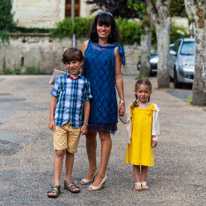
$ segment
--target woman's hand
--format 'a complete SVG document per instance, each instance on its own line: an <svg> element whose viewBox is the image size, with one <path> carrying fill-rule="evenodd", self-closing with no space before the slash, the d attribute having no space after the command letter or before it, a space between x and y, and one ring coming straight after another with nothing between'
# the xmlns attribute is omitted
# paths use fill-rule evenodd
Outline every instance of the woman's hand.
<svg viewBox="0 0 206 206"><path fill-rule="evenodd" d="M120 116L123 116L125 112L125 103L120 103L118 107L118 112Z"/></svg>
<svg viewBox="0 0 206 206"><path fill-rule="evenodd" d="M87 134L87 125L84 123L81 128L81 135L83 135Z"/></svg>

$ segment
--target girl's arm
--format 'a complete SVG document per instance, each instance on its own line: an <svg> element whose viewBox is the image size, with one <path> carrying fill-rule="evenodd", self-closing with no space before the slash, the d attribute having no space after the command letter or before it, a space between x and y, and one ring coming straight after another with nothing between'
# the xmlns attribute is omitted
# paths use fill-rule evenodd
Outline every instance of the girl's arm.
<svg viewBox="0 0 206 206"><path fill-rule="evenodd" d="M124 95L123 78L121 72L121 67L122 63L121 60L121 55L117 53L118 47L116 47L114 51L115 55L115 73L116 71L115 80L117 90L120 100L123 100L124 102ZM118 110L120 116L123 116L124 115L125 103L119 103Z"/></svg>

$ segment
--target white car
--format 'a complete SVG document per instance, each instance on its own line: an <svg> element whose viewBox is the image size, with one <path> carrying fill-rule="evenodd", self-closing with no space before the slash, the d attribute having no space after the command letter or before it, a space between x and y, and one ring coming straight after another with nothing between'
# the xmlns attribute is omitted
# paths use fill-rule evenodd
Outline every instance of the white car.
<svg viewBox="0 0 206 206"><path fill-rule="evenodd" d="M193 83L194 75L194 71L195 51L195 42L193 38L183 38L176 40L176 41L172 51L170 51L170 66L169 73L170 77L174 82L174 87L177 88L181 88L184 83L188 84L192 84Z"/></svg>

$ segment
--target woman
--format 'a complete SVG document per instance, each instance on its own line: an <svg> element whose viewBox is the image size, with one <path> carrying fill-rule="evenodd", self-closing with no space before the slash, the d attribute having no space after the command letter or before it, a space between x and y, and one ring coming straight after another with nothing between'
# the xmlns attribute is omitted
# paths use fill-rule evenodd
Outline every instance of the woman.
<svg viewBox="0 0 206 206"><path fill-rule="evenodd" d="M84 61L83 74L91 83L91 90L93 98L91 101L91 107L88 131L86 138L86 145L89 164L89 171L86 177L82 179L81 184L88 184L92 183L88 188L88 190L97 190L102 189L106 181L107 177L105 173L111 152L112 144L110 133L114 134L117 129L117 111L121 115L123 115L125 106L123 87L123 79L121 73L121 64L125 64L125 58L124 51L121 45L114 42L117 42L119 38L119 31L115 21L111 13L102 11L97 14L92 25L89 36L90 40L85 41L83 45L83 53L85 57ZM101 143L101 165L97 174L96 157L96 149L97 145L96 136L98 132ZM120 99L119 106L117 105L115 85Z"/></svg>

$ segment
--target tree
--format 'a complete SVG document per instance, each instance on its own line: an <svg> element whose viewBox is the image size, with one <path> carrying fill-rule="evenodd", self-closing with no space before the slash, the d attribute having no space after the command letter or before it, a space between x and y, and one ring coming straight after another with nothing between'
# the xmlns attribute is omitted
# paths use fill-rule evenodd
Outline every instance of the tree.
<svg viewBox="0 0 206 206"><path fill-rule="evenodd" d="M12 7L11 0L0 0L0 40L1 38L2 42L10 40L9 39L9 33L7 32L15 31L16 25L13 20L13 14L11 12Z"/></svg>
<svg viewBox="0 0 206 206"><path fill-rule="evenodd" d="M162 88L166 88L169 87L170 80L169 75L169 60L170 56L169 51L170 38L171 20L169 9L170 7L171 0L155 0L157 1L150 0L146 0L147 9L149 14L150 14L156 29L157 42L158 48L158 87Z"/></svg>
<svg viewBox="0 0 206 206"><path fill-rule="evenodd" d="M185 0L185 4L187 13L191 21L193 22L195 35L195 64L194 81L193 85L192 102L193 105L197 105L201 106L206 105L206 14L206 6L204 2L204 0Z"/></svg>
<svg viewBox="0 0 206 206"><path fill-rule="evenodd" d="M100 9L106 11L108 11L112 13L114 17L126 18L128 19L133 18L137 18L139 17L137 12L135 8L133 7L128 7L127 0L120 0L116 1L112 0L85 0L86 4L89 4L94 5L91 11L91 13L92 13Z"/></svg>

